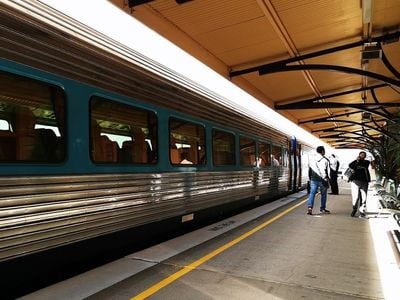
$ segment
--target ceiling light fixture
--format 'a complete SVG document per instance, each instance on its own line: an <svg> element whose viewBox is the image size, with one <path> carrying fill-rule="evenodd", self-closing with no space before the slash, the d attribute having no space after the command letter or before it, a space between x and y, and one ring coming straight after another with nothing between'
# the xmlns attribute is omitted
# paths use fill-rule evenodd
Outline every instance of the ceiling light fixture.
<svg viewBox="0 0 400 300"><path fill-rule="evenodd" d="M364 44L364 48L365 49L361 50L361 60L366 61L372 59L380 59L382 56L382 50L379 45L375 42L371 43L366 43Z"/></svg>
<svg viewBox="0 0 400 300"><path fill-rule="evenodd" d="M128 4L129 8L133 8L132 7L147 3L152 1L154 0L128 0Z"/></svg>
<svg viewBox="0 0 400 300"><path fill-rule="evenodd" d="M362 120L365 121L370 121L372 117L371 113L367 112L363 112L362 115Z"/></svg>

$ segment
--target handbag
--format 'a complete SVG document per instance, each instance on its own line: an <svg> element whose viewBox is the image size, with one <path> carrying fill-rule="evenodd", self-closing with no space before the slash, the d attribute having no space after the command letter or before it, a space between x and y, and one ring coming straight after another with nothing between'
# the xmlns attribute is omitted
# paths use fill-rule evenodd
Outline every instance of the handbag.
<svg viewBox="0 0 400 300"><path fill-rule="evenodd" d="M329 182L329 180L323 180L322 183L324 187L328 189L330 187Z"/></svg>
<svg viewBox="0 0 400 300"><path fill-rule="evenodd" d="M344 171L344 175L347 179L347 182L349 182L353 181L355 174L355 170L351 168L347 168L345 172Z"/></svg>

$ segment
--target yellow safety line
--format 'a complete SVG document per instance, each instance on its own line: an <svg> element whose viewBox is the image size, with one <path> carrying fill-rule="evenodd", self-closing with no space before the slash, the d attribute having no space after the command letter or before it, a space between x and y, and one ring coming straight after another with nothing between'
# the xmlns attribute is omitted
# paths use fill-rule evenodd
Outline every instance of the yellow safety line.
<svg viewBox="0 0 400 300"><path fill-rule="evenodd" d="M131 300L135 300L144 299L154 294L158 291L191 271L207 261L223 252L238 243L282 217L301 205L305 203L308 200L306 199L295 205L286 210L272 218L240 236L197 260L190 264L184 267L180 270L173 274L156 284L139 294L131 298Z"/></svg>

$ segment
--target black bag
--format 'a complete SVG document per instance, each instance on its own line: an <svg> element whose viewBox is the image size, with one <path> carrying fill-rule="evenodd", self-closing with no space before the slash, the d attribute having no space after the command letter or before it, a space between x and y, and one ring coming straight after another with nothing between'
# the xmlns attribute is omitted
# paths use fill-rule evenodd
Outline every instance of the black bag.
<svg viewBox="0 0 400 300"><path fill-rule="evenodd" d="M346 177L348 182L349 182L353 181L355 174L355 170L351 168L347 168L345 172L344 171L344 176Z"/></svg>

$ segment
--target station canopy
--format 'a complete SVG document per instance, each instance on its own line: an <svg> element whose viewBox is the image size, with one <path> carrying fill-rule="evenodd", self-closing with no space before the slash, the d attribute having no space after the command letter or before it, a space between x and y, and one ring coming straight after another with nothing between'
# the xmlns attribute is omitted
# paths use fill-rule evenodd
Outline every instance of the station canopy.
<svg viewBox="0 0 400 300"><path fill-rule="evenodd" d="M400 99L400 0L363 0L359 1L337 0L153 0L110 0L117 6L205 64L260 101L303 128L334 148L363 148L371 142L388 135L386 129L389 124L399 123Z"/></svg>

